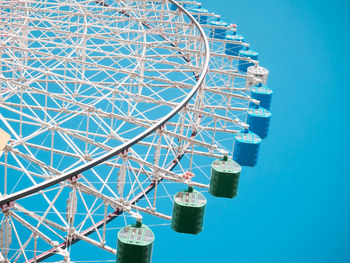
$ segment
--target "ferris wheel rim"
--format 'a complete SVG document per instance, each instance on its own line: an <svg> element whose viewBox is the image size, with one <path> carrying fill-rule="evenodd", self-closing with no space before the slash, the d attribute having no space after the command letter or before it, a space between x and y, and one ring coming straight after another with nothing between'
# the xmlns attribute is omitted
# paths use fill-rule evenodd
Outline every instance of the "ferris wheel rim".
<svg viewBox="0 0 350 263"><path fill-rule="evenodd" d="M208 39L201 25L184 7L174 0L167 0L172 4L176 5L191 21L199 31L201 37L204 42L204 55L205 59L203 68L199 75L198 80L191 91L188 94L174 109L152 126L122 145L116 147L101 156L94 159L68 172L62 174L38 184L27 188L6 196L1 196L0 203L0 208L15 201L31 195L32 194L55 185L61 182L78 175L129 149L131 147L150 135L163 126L186 106L200 88L204 81L209 68L210 52Z"/></svg>

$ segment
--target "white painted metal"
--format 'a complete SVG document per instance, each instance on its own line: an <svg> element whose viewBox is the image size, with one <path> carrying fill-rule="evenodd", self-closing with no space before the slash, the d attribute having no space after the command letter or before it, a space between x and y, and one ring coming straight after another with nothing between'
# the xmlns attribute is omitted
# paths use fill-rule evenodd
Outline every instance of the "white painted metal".
<svg viewBox="0 0 350 263"><path fill-rule="evenodd" d="M250 87L255 84L260 83L261 83L265 85L267 84L267 82L269 71L265 68L258 65L254 65L256 66L252 66L247 69L247 87Z"/></svg>
<svg viewBox="0 0 350 263"><path fill-rule="evenodd" d="M128 0L115 1L55 0L5 0L0 3L0 72L0 126L11 138L1 138L7 147L0 147L0 167L4 172L4 187L0 195L2 233L9 238L13 232L13 242L3 239L1 257L2 262L39 262L52 255L56 261L70 262L70 245L79 240L116 255L114 243L118 227L136 218L150 224L163 224L165 220L171 220L172 201L178 184L208 189L209 173L204 170L209 160L227 154L232 155L233 135L248 126L245 122L249 102L258 102L250 98L246 83L247 75L237 71L237 60L253 61L245 58L225 55L224 50L227 40L209 39L205 36L211 26L200 26L187 11L180 7L175 11L170 10L170 4L179 5L173 0L154 1ZM191 170L197 176L188 180L182 175ZM182 5L199 6L197 2L183 0ZM217 15L209 13L208 20L218 19ZM109 224L118 224L112 227L113 231L108 229ZM232 32L236 29L230 26L226 29ZM113 218L125 219L114 223Z"/></svg>

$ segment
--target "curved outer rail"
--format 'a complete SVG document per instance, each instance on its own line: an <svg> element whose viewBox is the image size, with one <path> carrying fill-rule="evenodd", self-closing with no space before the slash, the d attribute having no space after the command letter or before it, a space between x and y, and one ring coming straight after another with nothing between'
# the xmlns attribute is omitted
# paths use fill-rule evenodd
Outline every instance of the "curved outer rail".
<svg viewBox="0 0 350 263"><path fill-rule="evenodd" d="M180 10L186 14L195 25L200 32L200 33L205 45L205 60L203 70L195 86L182 102L175 108L154 125L138 135L132 140L119 146L99 157L83 165L63 174L33 186L1 198L0 201L0 207L35 193L39 191L50 187L84 172L123 152L131 147L135 144L147 137L162 126L178 113L191 99L196 93L204 82L209 66L209 57L210 59L209 44L203 29L194 17L185 9L174 0L167 0L171 3L176 5Z"/></svg>

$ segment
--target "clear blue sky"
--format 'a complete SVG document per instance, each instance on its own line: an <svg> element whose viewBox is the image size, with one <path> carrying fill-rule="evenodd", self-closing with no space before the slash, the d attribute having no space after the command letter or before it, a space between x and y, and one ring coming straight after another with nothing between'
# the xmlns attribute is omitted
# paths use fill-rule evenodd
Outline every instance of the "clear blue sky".
<svg viewBox="0 0 350 263"><path fill-rule="evenodd" d="M153 263L204 262L235 262L239 263L254 262L332 262L341 263L350 262L350 171L346 164L350 162L348 130L350 119L346 111L350 96L348 80L349 72L349 1L233 0L202 0L203 7L222 16L228 22L238 24L238 29L261 55L261 63L271 71L269 85L274 91L272 110L273 114L269 138L263 142L258 166L252 169L245 168L241 177L239 196L233 200L223 200L209 197L204 231L196 236L179 235L166 227L155 228L156 242L154 248Z"/></svg>

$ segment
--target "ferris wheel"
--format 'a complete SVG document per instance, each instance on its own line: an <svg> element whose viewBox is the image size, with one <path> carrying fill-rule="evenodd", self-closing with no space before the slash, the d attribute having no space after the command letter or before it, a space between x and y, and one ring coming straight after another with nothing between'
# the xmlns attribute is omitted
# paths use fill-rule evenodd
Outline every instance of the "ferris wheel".
<svg viewBox="0 0 350 263"><path fill-rule="evenodd" d="M260 144L267 135L271 116L270 109L272 90L267 87L268 70L258 64L258 55L237 31L237 25L227 23L195 1L151 0L5 0L0 3L0 196L0 262L39 262L47 260L58 262L80 262L74 255L75 244L86 243L103 251L94 260L101 263L107 258L122 263L150 263L154 237L152 225L165 225L180 233L197 234L203 229L207 193L220 198L234 198L237 194L241 166L256 166Z"/></svg>

